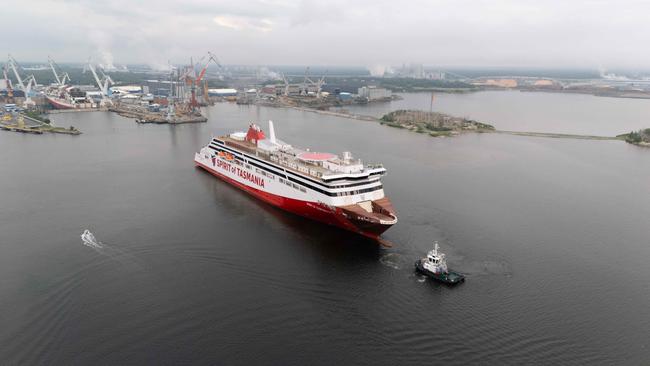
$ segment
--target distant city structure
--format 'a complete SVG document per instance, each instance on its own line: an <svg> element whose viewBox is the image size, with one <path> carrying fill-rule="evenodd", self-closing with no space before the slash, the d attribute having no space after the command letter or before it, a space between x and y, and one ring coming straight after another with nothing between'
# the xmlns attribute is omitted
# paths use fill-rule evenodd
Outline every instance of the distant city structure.
<svg viewBox="0 0 650 366"><path fill-rule="evenodd" d="M386 77L407 78L416 79L445 80L446 76L445 72L439 71L426 71L423 64L412 63L408 65L404 64L399 68L393 69L393 71L387 72L383 75Z"/></svg>
<svg viewBox="0 0 650 366"><path fill-rule="evenodd" d="M423 65L421 64L410 64L408 67L403 65L401 71L402 76L418 79L422 79L425 78L425 74Z"/></svg>
<svg viewBox="0 0 650 366"><path fill-rule="evenodd" d="M430 76L427 78L434 80L444 80L446 77L446 73L441 71L437 71L427 74Z"/></svg>
<svg viewBox="0 0 650 366"><path fill-rule="evenodd" d="M365 86L358 89L358 96L361 98L365 98L369 101L372 101L389 99L392 97L392 93L389 89L381 88L374 86Z"/></svg>

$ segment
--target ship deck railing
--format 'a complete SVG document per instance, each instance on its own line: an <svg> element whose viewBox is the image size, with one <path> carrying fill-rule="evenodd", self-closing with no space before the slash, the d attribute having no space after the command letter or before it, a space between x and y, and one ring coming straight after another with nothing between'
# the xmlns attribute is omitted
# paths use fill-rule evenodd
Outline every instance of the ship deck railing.
<svg viewBox="0 0 650 366"><path fill-rule="evenodd" d="M343 173L332 171L330 170L318 165L305 163L298 159L296 156L286 152L280 151L276 152L275 155L272 153L261 152L257 147L257 146L249 142L232 139L230 136L222 136L221 139L225 142L247 152L255 154L255 156L273 164L277 164L288 170L297 174L309 176L324 181L323 176ZM286 159L271 159L271 156L281 156L288 158ZM303 166L308 170L307 172L297 169L298 166ZM287 163L288 159L296 165L296 169ZM309 171L314 171L318 174L313 174ZM376 169L376 166L371 169Z"/></svg>

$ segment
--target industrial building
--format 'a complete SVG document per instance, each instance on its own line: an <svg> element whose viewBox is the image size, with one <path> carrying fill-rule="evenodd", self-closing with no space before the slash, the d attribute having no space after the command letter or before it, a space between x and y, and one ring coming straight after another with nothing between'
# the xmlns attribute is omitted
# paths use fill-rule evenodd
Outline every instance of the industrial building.
<svg viewBox="0 0 650 366"><path fill-rule="evenodd" d="M392 93L389 89L381 88L374 86L365 86L358 89L358 96L361 98L365 98L369 101L384 100L392 98Z"/></svg>
<svg viewBox="0 0 650 366"><path fill-rule="evenodd" d="M238 92L236 89L228 88L218 88L216 89L208 89L209 96L222 97L228 97L237 96Z"/></svg>

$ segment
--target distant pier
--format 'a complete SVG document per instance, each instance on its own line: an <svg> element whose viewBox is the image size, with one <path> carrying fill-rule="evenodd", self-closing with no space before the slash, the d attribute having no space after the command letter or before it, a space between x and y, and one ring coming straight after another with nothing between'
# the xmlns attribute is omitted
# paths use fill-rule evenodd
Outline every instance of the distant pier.
<svg viewBox="0 0 650 366"><path fill-rule="evenodd" d="M29 116L22 113L15 114L5 113L0 119L0 129L7 131L24 133L41 134L45 132L65 134L76 135L82 134L80 133L82 132L71 126L70 128L56 127L35 118Z"/></svg>
<svg viewBox="0 0 650 366"><path fill-rule="evenodd" d="M559 138L570 139L593 140L622 140L618 137L600 136L590 135L568 134L556 133L532 132L508 131L504 130L496 130L492 132L494 133L505 134L517 136L543 137L548 138Z"/></svg>

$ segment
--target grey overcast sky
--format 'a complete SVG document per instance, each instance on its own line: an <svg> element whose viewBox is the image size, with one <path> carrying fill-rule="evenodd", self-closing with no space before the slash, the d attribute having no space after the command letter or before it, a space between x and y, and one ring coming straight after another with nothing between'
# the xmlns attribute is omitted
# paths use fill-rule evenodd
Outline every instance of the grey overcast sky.
<svg viewBox="0 0 650 366"><path fill-rule="evenodd" d="M3 29L1 48L21 61L43 61L50 55L60 62L83 62L90 56L104 63L144 63L154 66L166 65L168 60L182 62L212 50L225 64L303 65L355 65L375 68L413 62L427 65L454 66L584 67L588 68L643 67L650 65L650 1L623 0L619 1L583 0L413 0L346 0L226 0L68 0L56 1L34 0L4 0L1 9Z"/></svg>

